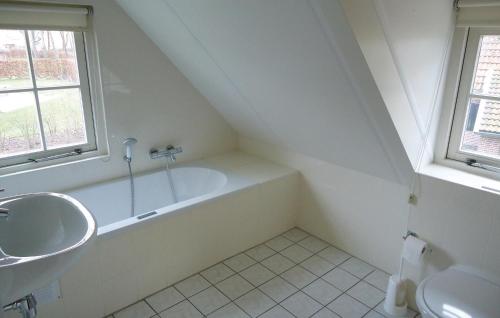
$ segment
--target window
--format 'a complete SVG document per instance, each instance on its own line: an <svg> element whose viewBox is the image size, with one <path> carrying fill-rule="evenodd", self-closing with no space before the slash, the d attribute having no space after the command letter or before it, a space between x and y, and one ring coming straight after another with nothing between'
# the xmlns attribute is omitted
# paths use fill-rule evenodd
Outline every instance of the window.
<svg viewBox="0 0 500 318"><path fill-rule="evenodd" d="M89 90L83 44L83 37L81 33L65 31L27 30L0 30L0 155L2 165L19 163L73 151L87 151L96 149Z"/></svg>
<svg viewBox="0 0 500 318"><path fill-rule="evenodd" d="M89 18L92 8L70 5L38 4L6 2L0 4L0 169L25 164L40 166L42 162L85 154L98 153L99 144L103 144L102 131L98 126L103 120L101 111L93 105L100 97L93 93L98 91L96 78L89 73L89 66L95 67L95 52L89 27Z"/></svg>
<svg viewBox="0 0 500 318"><path fill-rule="evenodd" d="M468 28L467 38L458 93L448 149L447 158L471 163L474 162L494 166L500 166L500 28Z"/></svg>

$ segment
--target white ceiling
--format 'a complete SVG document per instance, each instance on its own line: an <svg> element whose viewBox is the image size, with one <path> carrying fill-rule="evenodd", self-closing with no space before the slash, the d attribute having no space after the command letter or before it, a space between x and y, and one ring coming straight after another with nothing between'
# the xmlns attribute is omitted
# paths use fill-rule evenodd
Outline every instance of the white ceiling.
<svg viewBox="0 0 500 318"><path fill-rule="evenodd" d="M210 0L150 0L146 1L116 0L124 9L197 88L241 135L286 147L304 154L399 183L408 183L412 170L411 165L347 21L337 0Z"/></svg>

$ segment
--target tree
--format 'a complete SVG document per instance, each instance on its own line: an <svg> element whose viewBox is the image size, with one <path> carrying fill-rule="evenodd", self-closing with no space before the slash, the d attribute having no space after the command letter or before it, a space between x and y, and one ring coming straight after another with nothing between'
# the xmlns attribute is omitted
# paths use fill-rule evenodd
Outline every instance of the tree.
<svg viewBox="0 0 500 318"><path fill-rule="evenodd" d="M16 120L16 126L20 132L24 140L27 144L29 149L32 149L36 147L37 143L36 137L38 132L38 124L35 116L24 116L20 119Z"/></svg>
<svg viewBox="0 0 500 318"><path fill-rule="evenodd" d="M7 147L7 133L5 128L3 127L1 127L0 130L0 150L5 151Z"/></svg>
<svg viewBox="0 0 500 318"><path fill-rule="evenodd" d="M59 31L62 43L62 47L64 51L66 58L68 55L68 46L69 38L68 40L69 33L64 31Z"/></svg>
<svg viewBox="0 0 500 318"><path fill-rule="evenodd" d="M51 31L44 31L47 35L48 51L53 50L55 50L55 45L53 37Z"/></svg>
<svg viewBox="0 0 500 318"><path fill-rule="evenodd" d="M57 114L51 111L44 114L44 130L51 138L55 138L57 137L58 129L58 121Z"/></svg>

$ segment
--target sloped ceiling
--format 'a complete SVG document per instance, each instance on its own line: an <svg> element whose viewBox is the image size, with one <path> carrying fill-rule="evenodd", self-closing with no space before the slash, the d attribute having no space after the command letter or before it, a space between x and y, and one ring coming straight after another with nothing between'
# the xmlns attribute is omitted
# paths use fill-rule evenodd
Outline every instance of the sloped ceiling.
<svg viewBox="0 0 500 318"><path fill-rule="evenodd" d="M224 117L241 135L285 147L307 155L399 183L407 184L413 170L410 162L342 10L337 0L160 0L116 0L122 7Z"/></svg>

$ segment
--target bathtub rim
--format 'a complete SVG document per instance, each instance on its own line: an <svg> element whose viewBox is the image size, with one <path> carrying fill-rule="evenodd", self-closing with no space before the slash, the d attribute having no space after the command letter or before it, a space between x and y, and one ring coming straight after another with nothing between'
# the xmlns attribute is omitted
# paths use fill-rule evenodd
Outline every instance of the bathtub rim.
<svg viewBox="0 0 500 318"><path fill-rule="evenodd" d="M215 165L209 163L202 160L198 160L194 161L178 163L168 166L172 170L178 168L205 168L209 169L214 170L221 173L227 177L227 173L231 173L230 172ZM118 176L103 180L101 180L91 183L87 183L80 185L60 190L54 192L61 193L67 193L76 191L93 186L102 185L119 181L123 179L124 180L129 178L128 172L126 174ZM162 167L157 167L150 169L142 170L134 173L134 178L138 178L147 175L167 170L165 166Z"/></svg>
<svg viewBox="0 0 500 318"><path fill-rule="evenodd" d="M259 184L259 183L242 176L238 175L233 171L229 169L225 169L202 160L185 163L175 165L172 169L181 168L203 168L213 170L222 174L226 179L225 183L223 186L203 195L145 212L135 216L126 218L103 226L97 226L97 237L110 237L115 234L129 228L152 221L154 219L168 215L173 216L197 205L214 200ZM127 179L128 176L124 176L115 178L64 191L64 193L68 193L97 185L107 184ZM136 176L143 176L164 171L166 168L159 168L138 173ZM138 217L145 214L153 212L157 214L140 219Z"/></svg>

